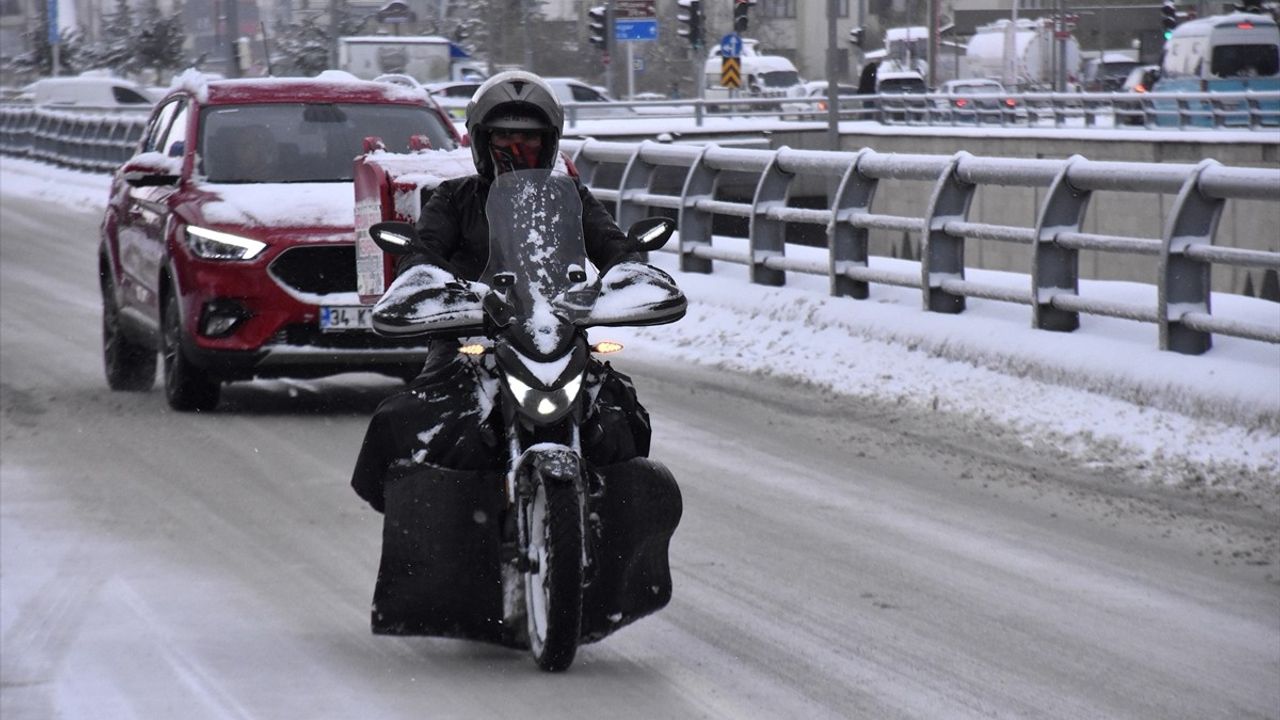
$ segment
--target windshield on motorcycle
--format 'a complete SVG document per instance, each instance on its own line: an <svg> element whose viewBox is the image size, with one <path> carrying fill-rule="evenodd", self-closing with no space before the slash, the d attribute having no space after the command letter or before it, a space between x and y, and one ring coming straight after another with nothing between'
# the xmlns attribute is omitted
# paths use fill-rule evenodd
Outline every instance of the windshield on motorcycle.
<svg viewBox="0 0 1280 720"><path fill-rule="evenodd" d="M552 357L565 348L575 331L575 324L587 318L595 298L582 231L582 204L575 182L567 176L547 170L523 170L499 174L491 185L486 206L490 237L489 261L481 278L508 307L518 342L545 358Z"/></svg>

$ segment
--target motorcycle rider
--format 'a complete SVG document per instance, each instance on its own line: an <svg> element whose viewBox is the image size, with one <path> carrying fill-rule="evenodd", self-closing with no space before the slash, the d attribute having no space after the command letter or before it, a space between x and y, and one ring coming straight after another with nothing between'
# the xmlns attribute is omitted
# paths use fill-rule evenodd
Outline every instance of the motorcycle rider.
<svg viewBox="0 0 1280 720"><path fill-rule="evenodd" d="M485 209L490 185L496 175L514 170L555 167L565 114L552 89L536 75L516 70L495 75L480 87L467 107L467 125L476 174L441 182L421 210L417 226L419 244L397 264L400 274L419 264L435 265L467 280L478 280L488 260L489 230ZM457 352L457 344L448 340L435 340L423 369L405 391L389 397L374 412L351 481L356 492L379 512L383 510L383 486L388 468L407 460L459 471L502 470L502 453L493 451L499 431L488 414L489 404L477 394L484 381L476 365ZM607 366L594 362L586 383L597 399L584 427L584 454L594 463L602 465L648 454L649 416L636 400L630 380ZM627 238L603 206L580 182L583 234L588 256L600 271L623 260L637 257L626 249ZM423 427L423 418L435 418L434 425Z"/></svg>
<svg viewBox="0 0 1280 720"><path fill-rule="evenodd" d="M458 637L524 648L530 644L512 608L523 607L507 594L511 587L503 573L512 569L514 519L506 504L505 476L509 455L501 413L495 410L495 377L486 362L462 355L453 339L435 338L423 370L405 390L383 400L372 417L350 482L357 494L384 515L382 557L375 586L371 624L374 634ZM588 476L590 581L582 598L581 642L592 642L666 605L672 589L666 548L683 512L680 492L672 475L649 459L650 422L628 377L592 358L581 390L589 405L580 426L580 444ZM534 74L516 71L499 74L482 84L468 106L467 125L477 174L442 182L421 209L414 251L400 260L399 272L408 273L430 264L469 281L479 279L489 258L489 228L485 212L491 184L499 173L531 168L554 169L558 159L564 112L550 87ZM638 259L627 247L628 239L597 200L579 183L586 254L601 273L619 261Z"/></svg>

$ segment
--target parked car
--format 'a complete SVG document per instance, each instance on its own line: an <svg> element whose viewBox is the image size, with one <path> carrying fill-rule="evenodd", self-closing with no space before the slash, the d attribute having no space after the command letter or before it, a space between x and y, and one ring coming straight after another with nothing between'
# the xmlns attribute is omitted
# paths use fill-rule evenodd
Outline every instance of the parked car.
<svg viewBox="0 0 1280 720"><path fill-rule="evenodd" d="M190 71L152 112L136 154L114 174L101 232L99 267L103 307L103 355L108 384L113 390L147 391L154 383L159 352L168 403L177 410L209 410L217 406L222 383L259 377L315 377L356 370L408 377L419 369L426 353L420 342L384 340L368 330L369 308L360 306L355 279L353 161L377 136L392 150L457 147L461 139L443 111L422 90L349 78L223 80L210 82Z"/></svg>
<svg viewBox="0 0 1280 720"><path fill-rule="evenodd" d="M1101 57L1092 59L1085 64L1082 76L1082 88L1084 92L1119 92L1126 78L1130 72L1141 65L1140 61L1115 53L1107 53Z"/></svg>
<svg viewBox="0 0 1280 720"><path fill-rule="evenodd" d="M623 119L636 117L637 113L630 107L619 103L601 91L574 78L550 77L543 79L552 87L562 104L577 103L578 107L566 107L566 120L570 123L585 119Z"/></svg>
<svg viewBox="0 0 1280 720"><path fill-rule="evenodd" d="M917 98L905 97L915 95L922 96L928 93L928 88L921 74L913 71L890 71L876 73L876 94L880 96L882 120L900 122L908 120L922 120L928 112L927 101L922 97Z"/></svg>
<svg viewBox="0 0 1280 720"><path fill-rule="evenodd" d="M809 81L802 86L801 100L784 103L781 107L784 119L801 119L818 120L820 115L825 116L829 107L825 99L827 95L827 81ZM859 109L862 101L848 97L857 95L857 86L838 84L836 90L839 97L845 98L837 105L841 112Z"/></svg>
<svg viewBox="0 0 1280 720"><path fill-rule="evenodd" d="M1120 90L1126 93L1144 94L1151 91L1160 76L1160 65L1141 65L1133 69L1126 78ZM1115 115L1118 123L1129 125L1146 125L1145 101L1138 99L1133 101L1116 101L1115 106Z"/></svg>
<svg viewBox="0 0 1280 720"><path fill-rule="evenodd" d="M465 120L466 108L472 97L483 81L459 81L453 82L430 83L425 86L432 97L449 115L457 123Z"/></svg>
<svg viewBox="0 0 1280 720"><path fill-rule="evenodd" d="M958 123L975 123L1012 124L1020 119L1025 119L1026 113L1017 99L1008 93L1000 82L988 79L957 79L944 82L940 87L938 93L947 96L942 100L943 106L951 115L951 119Z"/></svg>

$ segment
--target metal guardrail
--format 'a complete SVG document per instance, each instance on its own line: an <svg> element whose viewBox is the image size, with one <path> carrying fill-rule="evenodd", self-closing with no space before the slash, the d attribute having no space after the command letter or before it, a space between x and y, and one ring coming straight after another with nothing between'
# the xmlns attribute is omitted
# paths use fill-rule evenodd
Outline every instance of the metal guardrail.
<svg viewBox="0 0 1280 720"><path fill-rule="evenodd" d="M1195 165L1090 161L1078 155L1062 160L898 154L757 149L655 143L621 143L564 139L561 147L570 154L584 181L602 201L614 203L616 220L624 227L660 208L678 215L680 269L689 272L710 272L714 261L747 265L754 284L784 285L787 271L828 276L832 295L866 300L872 283L919 288L927 312L961 313L969 296L1029 305L1034 327L1058 331L1076 330L1080 312L1159 324L1160 348L1195 355L1210 349L1213 333L1280 344L1280 328L1214 316L1210 307L1210 273L1214 263L1280 271L1280 253L1214 246L1214 235L1227 200L1246 199L1280 202L1280 169L1227 167L1209 159ZM135 152L147 117L135 114L88 114L0 105L0 152L93 171L112 171ZM1155 307L1116 303L1080 295L1078 252L1084 249L1156 258L1158 301ZM1081 226L1093 191L1175 194L1161 239L1082 233ZM965 278L964 255L966 238L1029 245L1032 250L1026 291L974 282ZM985 185L1047 189L1034 228L971 222L966 218L975 191ZM870 229L916 232L923 238L918 276L869 268ZM932 181L934 191L924 218L875 213L873 199L880 180ZM826 227L828 259L821 264L786 257L785 229L788 222ZM791 184L800 176L829 178L836 188L830 209L805 209L786 206ZM729 252L712 244L712 219L718 214L748 219L748 252ZM751 203L715 199L718 178L726 172L759 174ZM680 195L655 192L656 169L663 166L685 170ZM623 167L618 186L609 189L594 182L601 164Z"/></svg>
<svg viewBox="0 0 1280 720"><path fill-rule="evenodd" d="M0 104L0 151L6 154L27 157L79 169L111 172L134 154L149 117L148 113L56 110L17 104Z"/></svg>
<svg viewBox="0 0 1280 720"><path fill-rule="evenodd" d="M963 313L968 296L1029 305L1034 328L1067 332L1077 329L1081 312L1158 324L1160 349L1200 355L1210 349L1214 333L1280 344L1280 325L1268 326L1212 315L1210 304L1210 274L1213 264L1280 270L1280 253L1213 246L1214 234L1228 199L1280 200L1280 170L1226 167L1210 159L1194 165L1090 161L1077 155L1062 161L977 157L964 152L951 156L884 154L867 149L856 152L736 149L713 146L565 140L562 144L595 196L614 205L614 217L624 227L660 208L677 213L680 234L677 250L681 271L711 273L713 261L748 265L751 282L780 287L790 272L827 276L832 295L867 300L872 283L920 289L926 312ZM1152 256L1158 268L1158 301L1153 308L1080 295L1079 250ZM1081 227L1092 193L1099 191L1176 194L1167 212L1163 238L1140 238L1084 233ZM998 241L1032 247L1027 289L1019 291L966 279L964 261L966 239ZM1041 188L1047 191L1034 228L970 222L967 217L974 192L983 185ZM868 230L917 231L922 239L918 275L872 269L868 263ZM875 213L873 198L881 180L931 181L934 189L925 218ZM785 226L790 222L826 227L828 259L820 263L786 257ZM829 178L837 188L829 209L788 208L789 187L800 176ZM748 219L748 251L735 253L712 244L712 221L716 214ZM727 172L759 174L751 203L715 199L718 178ZM686 175L679 195L656 193L653 182L659 167L683 168ZM605 163L623 167L617 187L601 187L593 181Z"/></svg>
<svg viewBox="0 0 1280 720"><path fill-rule="evenodd" d="M884 124L957 127L977 125L1050 128L1079 127L1161 128L1186 130L1224 128L1254 130L1280 128L1280 91L1242 92L1167 93L1011 93L996 95L965 96L970 102L959 108L953 102L958 96L938 93L840 96L836 102L841 121L870 121ZM724 116L765 117L812 122L826 122L825 97L754 97L745 95L731 100L622 101L608 104L615 109L632 108L639 118L692 117L698 127L708 118ZM592 119L623 119L616 115L601 116L599 103L565 103L568 126ZM992 107L980 107L984 101L992 101Z"/></svg>

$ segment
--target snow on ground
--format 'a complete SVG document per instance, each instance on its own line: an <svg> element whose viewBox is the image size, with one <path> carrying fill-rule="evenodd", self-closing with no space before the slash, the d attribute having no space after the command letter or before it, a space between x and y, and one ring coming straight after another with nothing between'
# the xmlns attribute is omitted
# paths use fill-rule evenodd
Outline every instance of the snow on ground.
<svg viewBox="0 0 1280 720"><path fill-rule="evenodd" d="M671 363L695 363L804 382L862 402L896 405L939 414L939 421L965 425L977 433L1015 433L1025 442L1063 457L1146 483L1207 487L1273 498L1280 492L1280 346L1219 336L1208 354L1194 358L1158 350L1155 325L1085 315L1075 333L1054 333L1032 329L1029 307L970 298L965 313L954 316L923 312L919 291L876 285L868 301L828 297L826 278L790 273L786 288L768 288L749 284L745 267L717 261L713 275L679 273L672 253L654 253L654 262L672 272L690 299L690 312L679 324L651 328L610 328L606 335L628 342L632 350ZM69 207L102 208L107 198L107 177L6 158L0 166L0 192L13 197L46 199ZM1212 300L1215 315L1276 327L1280 325L1280 303L1216 293ZM1082 296L1155 305L1155 288L1135 283L1081 281ZM1025 275L970 269L968 280L1025 288ZM918 272L915 262L873 257L872 267L901 272ZM823 257L820 248L788 248L797 257ZM719 238L715 244L731 249L741 248L741 239Z"/></svg>

